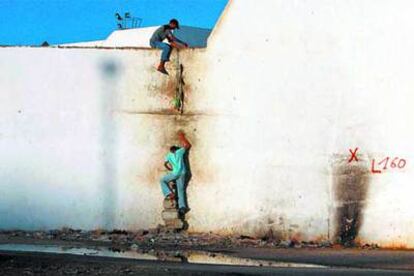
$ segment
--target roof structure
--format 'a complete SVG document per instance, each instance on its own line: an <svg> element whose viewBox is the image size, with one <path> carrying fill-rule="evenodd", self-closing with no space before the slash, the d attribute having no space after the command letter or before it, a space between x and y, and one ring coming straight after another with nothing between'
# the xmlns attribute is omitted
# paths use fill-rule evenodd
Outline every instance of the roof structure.
<svg viewBox="0 0 414 276"><path fill-rule="evenodd" d="M149 41L153 33L159 26L151 26L153 27L137 28L133 29L117 30L111 33L106 39L102 40L72 43L58 44L60 46L67 46L108 47L146 47L150 48ZM207 46L207 41L212 29L209 29L187 26L181 26L180 29L174 31L174 34L180 39L188 43L190 47L202 48Z"/></svg>

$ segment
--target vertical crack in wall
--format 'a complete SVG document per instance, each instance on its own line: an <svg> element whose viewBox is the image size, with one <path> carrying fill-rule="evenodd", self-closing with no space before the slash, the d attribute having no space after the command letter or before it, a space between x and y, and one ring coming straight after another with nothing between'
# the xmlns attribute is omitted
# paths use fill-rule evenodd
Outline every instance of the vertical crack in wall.
<svg viewBox="0 0 414 276"><path fill-rule="evenodd" d="M336 241L346 246L350 246L354 245L363 221L364 209L366 206L366 202L370 180L370 176L368 166L366 166L365 162L355 162L351 164L345 161L334 166L333 175L333 179L335 198L335 220L336 224L335 235Z"/></svg>
<svg viewBox="0 0 414 276"><path fill-rule="evenodd" d="M184 114L184 86L185 84L183 76L184 66L180 63L179 50L177 49L176 70L176 92L174 100L174 106L176 110L180 112L180 114Z"/></svg>
<svg viewBox="0 0 414 276"><path fill-rule="evenodd" d="M193 122L196 120L194 116L188 116L188 114L184 114L184 79L183 75L184 67L180 60L180 54L177 48L177 56L172 64L175 71L175 80L171 77L168 83L173 84L167 87L167 95L172 96L172 104L175 110L171 114L171 110L167 115L175 115L168 120L168 125L163 130L162 144L170 145L174 145L174 140L177 143L177 135L178 131L183 131L193 145L194 141L194 133L197 129L193 127ZM176 231L181 230L188 230L189 225L184 213L177 216L178 206L176 203L173 208L166 208L167 204L164 202L163 209L162 218L166 227ZM192 177L190 158L190 150L187 150L184 156L184 160L187 171L185 181L185 194L187 194L187 189ZM188 200L187 196L183 199L189 208ZM176 145L181 146L179 144L175 144Z"/></svg>

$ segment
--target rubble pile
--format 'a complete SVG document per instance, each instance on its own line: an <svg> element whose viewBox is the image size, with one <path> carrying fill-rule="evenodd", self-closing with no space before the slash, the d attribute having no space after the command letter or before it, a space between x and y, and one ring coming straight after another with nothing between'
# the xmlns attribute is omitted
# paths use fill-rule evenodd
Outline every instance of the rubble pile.
<svg viewBox="0 0 414 276"><path fill-rule="evenodd" d="M260 247L287 248L337 248L341 245L333 244L329 241L298 241L293 239L281 240L275 240L245 236L224 236L212 233L197 233L177 232L174 227L170 228L166 226L158 226L157 228L134 231L116 230L110 231L100 230L88 231L65 228L59 230L39 231L0 231L0 241L22 239L29 240L46 240L95 243L101 245L107 245L115 250L136 249L174 249L178 248L183 249L197 249L221 248ZM354 246L363 249L377 249L380 247L375 244L364 244Z"/></svg>
<svg viewBox="0 0 414 276"><path fill-rule="evenodd" d="M165 225L166 228L179 231L184 229L186 224L185 220L179 216L178 211L178 205L176 200L172 200L168 198L165 198L163 202L163 207L164 209L161 216L164 221Z"/></svg>

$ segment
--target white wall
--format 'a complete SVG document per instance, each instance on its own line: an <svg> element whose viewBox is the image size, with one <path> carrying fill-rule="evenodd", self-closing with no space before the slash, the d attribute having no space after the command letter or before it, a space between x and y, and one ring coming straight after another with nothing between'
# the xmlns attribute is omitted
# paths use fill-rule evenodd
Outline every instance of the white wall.
<svg viewBox="0 0 414 276"><path fill-rule="evenodd" d="M153 33L159 26L155 26L153 27L149 27L132 29L118 30L113 31L106 39L102 40L82 42L69 43L59 44L59 46L96 47L138 47L151 48L149 41Z"/></svg>
<svg viewBox="0 0 414 276"><path fill-rule="evenodd" d="M411 184L413 178L412 159L414 131L410 124L412 113L414 82L410 75L414 63L411 15L412 1L282 1L240 1L234 0L229 6L210 38L208 51L202 57L208 65L202 84L197 89L197 108L208 108L226 116L228 122L217 123L215 145L220 148L220 154L214 157L220 164L216 173L221 176L222 186L228 193L217 213L232 205L231 223L246 223L253 217L253 224L265 221L267 217L284 218L284 229L298 225L297 232L310 236L333 234L336 222L334 218L338 205L333 168L347 165L345 160L350 156L348 149L358 147L362 166L368 166L372 158L381 159L387 156L396 156L407 159L408 165L404 170L389 170L379 175L369 174L370 180L366 197L362 201L362 224L359 238L366 242L374 242L391 246L402 244L412 246L414 208L410 196L414 190Z"/></svg>
<svg viewBox="0 0 414 276"><path fill-rule="evenodd" d="M0 135L0 177L2 185L0 200L1 228L23 228L28 229L61 227L65 225L78 228L116 227L123 217L119 210L128 205L130 212L127 218L130 222L147 227L160 221L158 214L161 197L157 183L146 183L136 192L140 175L131 175L135 182L124 188L125 179L118 179L125 169L139 165L122 160L138 156L142 162L140 172L157 169L145 167L145 159L140 152L127 149L125 156L121 155L121 142L130 138L122 127L131 128L121 101L129 95L128 102L136 101L146 111L151 111L156 107L169 104L169 100L163 93L162 88L170 85L167 78L156 72L155 67L159 53L155 51L108 51L35 48L1 48L0 53L2 60L0 67L1 98ZM135 127L147 135L151 128L140 130L138 118ZM130 193L132 200L124 202L122 196Z"/></svg>
<svg viewBox="0 0 414 276"><path fill-rule="evenodd" d="M93 41L79 42L70 43L66 43L57 45L57 46L72 47L72 46L79 47L103 47L105 42L105 40L97 40Z"/></svg>
<svg viewBox="0 0 414 276"><path fill-rule="evenodd" d="M151 37L154 32L159 26L155 26L151 27L139 28L135 29L119 30L112 32L104 42L104 46L111 46L113 47L126 46L145 47L150 48L149 41Z"/></svg>
<svg viewBox="0 0 414 276"><path fill-rule="evenodd" d="M157 181L162 174L162 159L179 128L185 129L194 145L191 154L193 177L188 190L191 210L189 220L192 231L213 231L261 235L270 229L283 237L292 236L304 239L332 238L336 231L338 208L356 201L361 206L359 240L391 246L413 246L412 170L411 166L414 132L410 125L413 81L410 75L414 60L410 1L348 1L262 0L259 5L253 0L233 0L229 5L213 33L206 50L191 50L179 54L185 70L186 112L182 117L168 111L175 87L173 64L169 80L152 69L160 53L149 50L132 51L6 48L0 49L0 81L2 85L0 131L0 177L4 189L0 200L1 228L51 228L66 225L83 228L111 227L132 229L155 226L160 220L161 197ZM365 173L361 182L366 190L360 189L351 164L347 164L349 149L359 147L360 161L352 164L368 169L371 159L398 156L407 160L407 167L401 170L388 170L380 174ZM341 189L336 184L343 179ZM345 172L341 177L338 170Z"/></svg>

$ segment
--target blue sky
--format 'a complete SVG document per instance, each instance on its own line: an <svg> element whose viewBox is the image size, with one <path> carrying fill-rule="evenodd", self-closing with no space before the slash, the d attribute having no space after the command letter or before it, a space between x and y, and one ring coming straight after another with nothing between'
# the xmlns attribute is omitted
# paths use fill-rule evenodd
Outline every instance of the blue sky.
<svg viewBox="0 0 414 276"><path fill-rule="evenodd" d="M0 45L39 45L45 40L51 44L102 39L108 36L116 27L115 12L123 13L128 11L134 16L143 18L143 26L151 26L164 24L171 18L175 17L184 25L206 28L213 28L215 23L226 4L228 0L0 0Z"/></svg>

